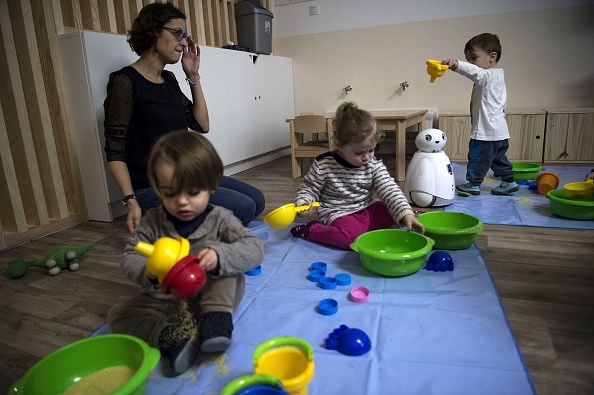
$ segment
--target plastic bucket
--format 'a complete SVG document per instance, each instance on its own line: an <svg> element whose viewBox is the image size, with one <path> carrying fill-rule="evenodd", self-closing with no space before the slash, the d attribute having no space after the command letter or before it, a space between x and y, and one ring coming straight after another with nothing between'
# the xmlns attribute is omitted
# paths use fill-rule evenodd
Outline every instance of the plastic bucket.
<svg viewBox="0 0 594 395"><path fill-rule="evenodd" d="M542 195L546 195L549 191L554 190L559 186L559 177L555 173L549 172L540 173L536 179L538 193Z"/></svg>
<svg viewBox="0 0 594 395"><path fill-rule="evenodd" d="M288 336L283 336L270 339L260 344L255 350L253 355L254 371L257 374L267 374L277 377L282 383L285 390L292 395L307 395L308 391L308 385L314 375L314 369L313 350L310 344L304 340L296 337Z"/></svg>
<svg viewBox="0 0 594 395"><path fill-rule="evenodd" d="M275 376L263 374L255 374L253 375L248 375L240 377L232 381L224 387L220 395L289 395L283 388L282 382Z"/></svg>

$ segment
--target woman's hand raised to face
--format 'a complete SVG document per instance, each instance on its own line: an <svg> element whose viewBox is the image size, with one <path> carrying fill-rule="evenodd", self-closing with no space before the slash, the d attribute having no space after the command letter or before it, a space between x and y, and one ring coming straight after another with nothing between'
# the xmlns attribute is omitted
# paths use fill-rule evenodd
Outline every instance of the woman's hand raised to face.
<svg viewBox="0 0 594 395"><path fill-rule="evenodd" d="M189 35L187 38L187 45L184 49L182 56L182 68L188 79L195 81L199 77L200 55L200 48L193 40Z"/></svg>

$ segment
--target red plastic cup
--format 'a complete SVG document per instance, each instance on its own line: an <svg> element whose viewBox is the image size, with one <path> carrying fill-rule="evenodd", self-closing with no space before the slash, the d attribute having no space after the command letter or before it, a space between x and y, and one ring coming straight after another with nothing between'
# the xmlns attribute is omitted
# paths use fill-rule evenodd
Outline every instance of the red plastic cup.
<svg viewBox="0 0 594 395"><path fill-rule="evenodd" d="M193 298L202 290L206 282L207 276L204 270L198 265L199 260L195 255L189 254L174 265L164 277L161 283L161 289L166 294L174 294L178 299L187 300Z"/></svg>

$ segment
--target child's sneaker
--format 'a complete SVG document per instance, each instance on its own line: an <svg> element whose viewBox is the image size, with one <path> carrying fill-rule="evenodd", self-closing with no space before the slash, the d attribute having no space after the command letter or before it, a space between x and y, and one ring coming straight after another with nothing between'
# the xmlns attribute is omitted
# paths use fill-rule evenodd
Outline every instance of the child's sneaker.
<svg viewBox="0 0 594 395"><path fill-rule="evenodd" d="M174 374L178 375L184 372L194 365L199 353L199 349L198 345L192 338L190 334L182 330L177 325L169 325L163 329L160 335L158 347L163 357L167 359Z"/></svg>
<svg viewBox="0 0 594 395"><path fill-rule="evenodd" d="M474 195L479 195L480 193L480 186L474 186L469 183L465 184L461 184L456 186L456 192L461 195L467 196Z"/></svg>
<svg viewBox="0 0 594 395"><path fill-rule="evenodd" d="M493 194L496 195L511 195L519 190L519 186L517 182L516 183L515 181L510 183L506 182L501 182L501 184L490 192Z"/></svg>
<svg viewBox="0 0 594 395"><path fill-rule="evenodd" d="M200 320L199 339L200 347L200 351L208 353L221 353L227 350L231 343L231 339L233 328L232 316L230 313L222 312L213 312L203 314Z"/></svg>
<svg viewBox="0 0 594 395"><path fill-rule="evenodd" d="M308 222L308 223L296 226L290 229L290 233L291 233L293 237L297 237L305 239L309 239L309 229L315 224L320 223L319 221L315 220Z"/></svg>

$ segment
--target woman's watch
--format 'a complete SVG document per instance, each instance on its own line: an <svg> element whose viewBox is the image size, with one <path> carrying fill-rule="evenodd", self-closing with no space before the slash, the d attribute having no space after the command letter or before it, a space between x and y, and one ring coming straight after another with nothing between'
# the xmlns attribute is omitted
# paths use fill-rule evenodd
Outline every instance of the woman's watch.
<svg viewBox="0 0 594 395"><path fill-rule="evenodd" d="M128 195L127 195L123 198L122 203L127 206L127 202L131 199L135 199L136 201L136 197L135 194L130 194Z"/></svg>

